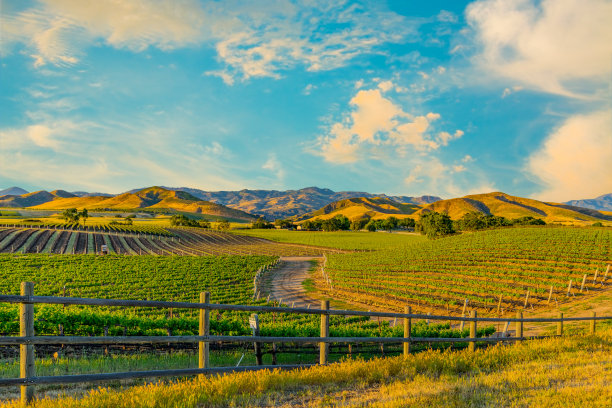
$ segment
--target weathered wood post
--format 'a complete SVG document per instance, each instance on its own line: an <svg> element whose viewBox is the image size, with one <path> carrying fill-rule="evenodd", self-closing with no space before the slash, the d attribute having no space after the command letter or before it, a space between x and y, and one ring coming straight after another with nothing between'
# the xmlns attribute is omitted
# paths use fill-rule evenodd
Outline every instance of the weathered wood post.
<svg viewBox="0 0 612 408"><path fill-rule="evenodd" d="M587 274L584 274L580 290L580 293L582 293L586 282Z"/></svg>
<svg viewBox="0 0 612 408"><path fill-rule="evenodd" d="M558 336L562 336L563 334L563 312L559 312L558 314L558 318L561 319L558 323L557 326L557 334Z"/></svg>
<svg viewBox="0 0 612 408"><path fill-rule="evenodd" d="M404 320L404 338L410 338L411 336L411 318L405 317ZM410 353L410 342L404 342L403 345L403 353L404 359L408 357ZM405 306L404 311L405 314L411 314L411 307L409 306Z"/></svg>
<svg viewBox="0 0 612 408"><path fill-rule="evenodd" d="M251 314L249 321L250 327L252 330L253 336L259 336L259 322L257 314ZM259 342L254 342L254 349L256 357L256 363L258 366L262 365L262 354L260 344Z"/></svg>
<svg viewBox="0 0 612 408"><path fill-rule="evenodd" d="M523 320L522 322L523 315L522 311L517 311L516 316L517 321L516 322L516 337L518 338L518 342L523 340Z"/></svg>
<svg viewBox="0 0 612 408"><path fill-rule="evenodd" d="M325 338L329 336L329 315L324 311L321 315L321 319L320 336L321 338ZM327 364L328 350L329 344L325 342L320 342L320 364ZM321 309L325 311L329 310L329 300L323 300L321 303Z"/></svg>
<svg viewBox="0 0 612 408"><path fill-rule="evenodd" d="M199 324L199 336L206 336L210 335L210 310L207 306L203 309L200 309ZM203 369L205 368L209 368L209 342L207 341L201 342L199 344L199 368ZM210 292L200 292L200 303L209 304L210 302ZM203 378L204 374L200 374L200 378Z"/></svg>
<svg viewBox="0 0 612 408"><path fill-rule="evenodd" d="M590 321L590 334L594 334L595 333L596 325L596 321L594 318L596 317L596 313L594 310L591 315L591 317L594 319Z"/></svg>
<svg viewBox="0 0 612 408"><path fill-rule="evenodd" d="M571 292L572 282L572 280L570 280L568 285L567 296L570 296Z"/></svg>
<svg viewBox="0 0 612 408"><path fill-rule="evenodd" d="M499 300L497 310L497 314L499 315L501 310L502 300L502 296L500 293Z"/></svg>
<svg viewBox="0 0 612 408"><path fill-rule="evenodd" d="M462 312L461 317L465 317L466 308L467 308L468 299L465 299L464 302L463 308ZM460 326L460 331L463 331L465 321L461 321Z"/></svg>
<svg viewBox="0 0 612 408"><path fill-rule="evenodd" d="M475 320L470 321L470 338L475 339L477 336L477 312L475 309L471 311L471 315L470 317ZM468 348L470 352L475 352L476 340L471 340Z"/></svg>
<svg viewBox="0 0 612 408"><path fill-rule="evenodd" d="M551 301L553 293L553 285L551 285L550 288L547 304L549 305Z"/></svg>
<svg viewBox="0 0 612 408"><path fill-rule="evenodd" d="M529 299L530 291L529 288L526 293L525 301L524 304L524 308L527 308L528 303Z"/></svg>
<svg viewBox="0 0 612 408"><path fill-rule="evenodd" d="M35 376L35 366L34 345L28 344L20 344L20 378L30 378ZM34 309L33 304L24 302L19 304L20 316L20 337L32 337L35 335L34 330ZM27 405L31 403L34 397L35 389L33 385L21 385L21 401L23 405ZM34 282L21 282L21 296L26 296L30 297L34 295Z"/></svg>

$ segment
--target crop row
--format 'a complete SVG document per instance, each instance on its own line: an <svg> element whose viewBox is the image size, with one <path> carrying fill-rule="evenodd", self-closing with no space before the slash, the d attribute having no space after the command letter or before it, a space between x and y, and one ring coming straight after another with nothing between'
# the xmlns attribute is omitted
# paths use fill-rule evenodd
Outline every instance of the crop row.
<svg viewBox="0 0 612 408"><path fill-rule="evenodd" d="M298 256L303 255L314 256L322 254L320 249L294 245L280 244L254 237L239 236L227 233L201 230L197 231L179 229L171 230L168 237L144 234L121 234L66 230L23 228L0 228L0 253L42 253L65 254L99 254L105 244L110 253L126 255L192 255L196 256L217 255L271 255Z"/></svg>
<svg viewBox="0 0 612 408"><path fill-rule="evenodd" d="M424 308L446 305L462 305L467 298L473 306L495 309L500 295L505 309L522 307L529 290L529 303L537 306L547 304L550 288L554 288L552 300L565 298L570 280L573 295L602 288L607 266L612 259L612 233L606 229L549 228L543 229L516 228L480 232L407 245L379 251L349 254L329 254L325 272L331 279L333 290L347 296L356 292L361 296L371 298L375 303L397 308L406 303L412 303ZM586 275L584 289L581 283ZM607 277L612 281L612 272Z"/></svg>

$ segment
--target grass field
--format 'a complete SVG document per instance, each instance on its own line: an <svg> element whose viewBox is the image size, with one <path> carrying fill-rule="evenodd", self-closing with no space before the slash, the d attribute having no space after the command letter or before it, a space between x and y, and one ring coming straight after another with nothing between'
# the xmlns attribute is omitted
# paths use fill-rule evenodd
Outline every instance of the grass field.
<svg viewBox="0 0 612 408"><path fill-rule="evenodd" d="M236 234L247 235L268 239L273 241L325 247L349 250L374 250L407 245L419 242L425 241L424 237L418 234L404 233L368 232L341 231L335 232L305 231L275 230L276 229L265 230L254 230L244 229L231 231Z"/></svg>
<svg viewBox="0 0 612 408"><path fill-rule="evenodd" d="M121 390L102 388L92 391L83 398L39 399L33 406L39 408L181 407L291 407L295 406L314 407L422 407L426 406L479 407L501 406L516 407L608 407L612 397L612 331L606 328L593 335L536 340L509 346L495 346L471 353L467 351L443 352L431 351L411 355L406 361L401 357L351 361L289 372L267 371L252 373L240 373L191 379L169 384L165 383L143 385ZM16 402L8 402L5 407L15 408L21 406Z"/></svg>

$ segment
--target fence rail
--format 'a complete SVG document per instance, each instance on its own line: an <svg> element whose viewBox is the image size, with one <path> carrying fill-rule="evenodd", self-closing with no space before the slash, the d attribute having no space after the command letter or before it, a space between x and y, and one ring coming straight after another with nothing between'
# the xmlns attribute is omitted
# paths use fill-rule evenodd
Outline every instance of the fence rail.
<svg viewBox="0 0 612 408"><path fill-rule="evenodd" d="M256 347L260 343L317 343L319 347L319 364L328 364L329 343L403 343L403 355L409 355L411 343L468 343L469 350L475 350L476 343L490 343L525 340L523 325L527 322L557 322L557 335L563 335L563 322L580 321L590 321L590 333L595 332L595 321L612 320L612 316L596 316L594 312L588 317L564 317L561 312L557 318L525 318L520 311L515 318L498 318L478 317L475 309L469 317L461 317L412 313L409 306L405 307L404 313L355 311L351 310L333 310L329 308L329 301L323 301L320 309L217 304L210 303L210 293L201 292L200 303L114 299L99 299L44 296L34 296L34 284L30 282L21 282L21 295L0 295L0 302L20 304L20 336L0 336L0 346L20 345L20 378L0 379L0 386L21 386L21 400L27 405L34 399L34 384L52 384L75 383L125 379L197 375L256 370L269 368L286 369L311 366L315 364L229 367L209 367L209 342L232 342L255 343ZM69 336L36 336L34 332L34 304L88 305L93 306L124 306L196 309L200 310L199 335L185 336L115 336L93 337ZM157 344L160 343L199 343L199 368L56 376L36 376L34 365L34 345L61 345ZM252 336L210 335L210 310L260 312L279 312L301 314L317 314L321 316L320 337L282 337L260 336L256 333ZM404 319L404 337L329 337L329 315L399 318ZM470 322L470 335L466 338L419 338L411 336L412 319L421 319ZM477 322L499 322L516 323L515 337L499 337L477 338ZM541 338L550 336L531 336L530 338Z"/></svg>

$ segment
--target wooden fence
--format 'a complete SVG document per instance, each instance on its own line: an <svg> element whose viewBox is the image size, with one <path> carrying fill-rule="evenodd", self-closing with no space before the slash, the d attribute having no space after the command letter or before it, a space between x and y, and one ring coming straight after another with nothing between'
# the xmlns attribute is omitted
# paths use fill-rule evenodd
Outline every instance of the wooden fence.
<svg viewBox="0 0 612 408"><path fill-rule="evenodd" d="M21 398L23 403L28 404L34 399L34 385L39 384L81 383L110 380L198 375L266 369L288 369L311 366L315 364L230 367L209 367L209 342L296 343L319 343L319 364L327 364L329 343L403 343L403 356L409 356L411 343L423 342L432 343L468 343L471 351L475 350L476 342L485 343L525 340L523 326L527 322L558 322L557 335L562 335L564 321L590 321L590 333L595 333L595 321L612 319L612 316L597 317L593 311L591 317L564 317L561 312L557 318L524 318L521 312L517 312L516 318L494 318L478 317L476 311L472 310L470 317L443 316L424 314L413 314L409 306L405 307L404 313L336 310L329 309L329 301L322 301L320 309L218 304L210 304L210 293L201 292L200 303L180 302L80 298L45 296L34 296L34 283L22 282L20 295L0 295L0 302L19 304L20 326L20 335L0 337L0 345L20 345L20 378L0 379L0 386L21 386ZM69 336L36 336L34 332L34 304L90 305L95 306L146 307L200 309L199 336L115 336L93 337ZM36 376L34 345L69 345L150 344L156 343L199 343L199 368L55 376ZM210 334L210 310L261 312L277 312L303 314L317 314L321 316L320 337L229 336ZM329 337L329 315L380 317L403 319L404 327L404 337ZM469 338L435 338L411 337L412 319L421 319L470 322L470 334ZM516 326L515 337L477 338L477 322L514 322Z"/></svg>

